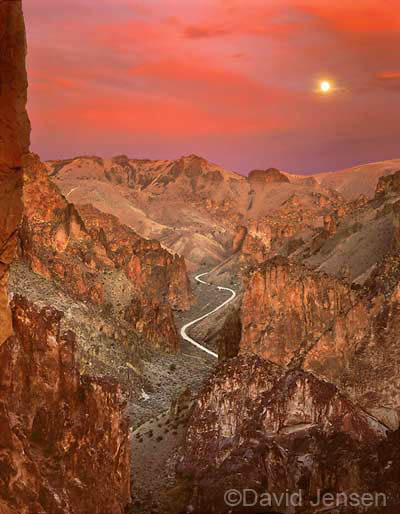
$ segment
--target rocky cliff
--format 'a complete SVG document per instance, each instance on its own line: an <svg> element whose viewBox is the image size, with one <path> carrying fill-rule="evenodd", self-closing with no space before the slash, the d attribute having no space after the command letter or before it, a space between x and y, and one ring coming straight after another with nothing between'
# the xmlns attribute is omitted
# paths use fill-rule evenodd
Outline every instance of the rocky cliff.
<svg viewBox="0 0 400 514"><path fill-rule="evenodd" d="M16 232L22 212L21 192L22 186L21 156L29 147L30 126L25 109L27 94L27 83L25 65L26 44L25 39L25 30L20 1L0 0L0 68L2 79L0 90L0 345L12 333L11 320L6 291L9 264L14 257L16 245Z"/></svg>
<svg viewBox="0 0 400 514"><path fill-rule="evenodd" d="M396 501L400 468L395 460L400 450L398 436L388 435L384 427L341 394L335 386L302 371L288 371L281 367L255 356L240 356L222 364L196 401L178 466L178 472L190 482L192 494L187 506L190 512L201 513L300 512L319 512L311 506L321 492L350 493L380 492L387 495L387 502ZM259 503L246 507L242 502L227 504L225 493L231 489L242 491L249 488L259 494L268 493L278 498L283 493L300 493L301 503L291 503L291 497L280 504L272 498L272 503L261 508Z"/></svg>
<svg viewBox="0 0 400 514"><path fill-rule="evenodd" d="M298 249L311 234L316 231L323 231L324 240L335 230L336 213L344 207L345 202L339 195L329 191L323 194L315 191L302 191L290 195L282 204L266 216L248 219L247 232L241 245L240 259L242 272L244 276L252 269L277 253L288 256Z"/></svg>
<svg viewBox="0 0 400 514"><path fill-rule="evenodd" d="M400 170L392 174L380 177L376 187L375 196L383 196L389 193L396 194L400 193Z"/></svg>
<svg viewBox="0 0 400 514"><path fill-rule="evenodd" d="M62 313L46 305L36 305L21 295L13 298L11 311L6 287L9 266L15 254L19 224L23 208L22 197L22 158L29 148L29 123L25 110L27 83L25 69L25 33L21 2L16 0L0 0L0 72L1 76L0 99L0 427L0 511L5 514L109 513L122 514L130 500L130 447L119 387L114 383L80 376L75 359L75 337L73 333L61 331ZM79 219L68 224L72 231L79 230ZM67 219L74 219L74 212L70 210ZM41 207L46 212L46 198ZM64 235L57 240L62 245Z"/></svg>
<svg viewBox="0 0 400 514"><path fill-rule="evenodd" d="M73 297L97 305L108 305L128 320L132 321L133 327L160 348L177 350L178 336L175 329L173 309L187 310L193 300L184 260L178 256L172 256L156 241L145 240L113 216L101 212L89 205L77 208L68 202L49 178L44 167L37 156L27 155L24 159L24 185L23 189L24 215L20 235L20 258L29 265L34 272L58 284ZM128 283L121 294L115 293L113 284L106 288L105 275L121 271ZM124 310L130 304L135 306L129 310L130 315L125 317ZM162 319L164 330L158 329Z"/></svg>
<svg viewBox="0 0 400 514"><path fill-rule="evenodd" d="M127 424L122 413L121 394L119 386L111 381L80 376L76 359L75 334L61 331L62 313L45 305L34 305L21 296L13 299L13 321L15 333L0 349L0 413L2 430L0 440L0 511L14 514L53 514L105 513L122 514L130 499L130 444Z"/></svg>
<svg viewBox="0 0 400 514"><path fill-rule="evenodd" d="M399 258L388 256L378 267L364 288L352 288L345 282L324 273L317 273L279 257L267 262L254 272L243 300L241 316L243 327L240 345L241 351L251 351L278 364L287 365L293 368L303 367L336 384L361 406L377 417L390 428L397 429L399 425L400 399L397 368L400 357L396 337L399 325ZM388 354L391 358L390 365L387 359Z"/></svg>
<svg viewBox="0 0 400 514"><path fill-rule="evenodd" d="M79 212L93 240L102 241L109 257L117 267L122 268L127 276L138 289L146 292L148 296L165 296L173 307L180 310L188 310L193 302L193 297L183 257L171 254L162 248L160 243L155 240L146 240L138 235L126 225L122 225L115 216L103 213L90 205L78 206Z"/></svg>
<svg viewBox="0 0 400 514"><path fill-rule="evenodd" d="M243 325L241 347L282 365L288 365L304 345L319 338L325 331L331 328L334 320L357 303L357 295L349 286L326 274L313 272L280 256L267 261L253 273L243 299L242 308L242 321Z"/></svg>

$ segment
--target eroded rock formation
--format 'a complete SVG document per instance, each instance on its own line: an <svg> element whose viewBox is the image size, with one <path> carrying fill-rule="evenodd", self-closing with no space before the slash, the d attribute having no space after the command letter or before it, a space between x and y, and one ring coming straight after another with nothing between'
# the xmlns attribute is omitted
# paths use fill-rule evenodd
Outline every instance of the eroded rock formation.
<svg viewBox="0 0 400 514"><path fill-rule="evenodd" d="M25 31L21 2L16 0L0 0L0 66L1 76L0 99L0 345L12 333L11 320L6 290L9 265L14 256L16 247L16 231L19 224L22 211L22 204L21 200L22 184L21 155L28 150L29 145L30 127L25 108L27 93L27 81L25 67L25 56L26 52Z"/></svg>
<svg viewBox="0 0 400 514"><path fill-rule="evenodd" d="M161 247L160 243L142 238L112 215L106 214L89 205L76 207L68 202L48 176L44 167L37 156L27 155L24 159L24 215L20 235L21 258L36 273L57 283L74 298L98 305L113 304L116 311L124 308L117 296L105 286L104 274L121 271L130 282L131 296L131 307L125 319L132 321L133 327L155 344L159 348L176 350L178 346L178 336L175 329L173 309L187 310L193 300L184 259L178 256L173 256ZM163 330L158 329L162 320Z"/></svg>
<svg viewBox="0 0 400 514"><path fill-rule="evenodd" d="M90 205L77 206L81 216L93 239L98 241L102 241L108 255L115 265L123 269L128 277L139 290L145 291L148 296L165 296L173 307L182 310L188 310L193 302L193 297L183 257L172 255L161 247L160 243L155 240L147 240L139 236L126 225L122 225L116 217L102 212Z"/></svg>
<svg viewBox="0 0 400 514"><path fill-rule="evenodd" d="M288 177L275 168L270 168L266 170L253 170L249 173L248 178L251 187L262 187L267 184L274 183L289 183L290 181Z"/></svg>
<svg viewBox="0 0 400 514"><path fill-rule="evenodd" d="M338 210L343 209L344 201L339 195L331 193L327 194L302 192L302 194L292 194L276 209L266 216L249 219L247 232L241 247L241 254L240 258L242 271L244 275L250 270L279 252L285 255L289 255L305 242L301 238L307 236L317 229L323 235L316 239L324 241L335 232L338 218Z"/></svg>
<svg viewBox="0 0 400 514"><path fill-rule="evenodd" d="M377 184L376 189L375 195L379 197L389 193L395 193L400 194L400 170L390 175L380 177Z"/></svg>
<svg viewBox="0 0 400 514"><path fill-rule="evenodd" d="M309 503L318 497L318 491L329 491L335 493L348 493L380 492L386 494L388 503L396 500L400 468L395 459L399 452L398 436L388 435L384 427L341 394L336 387L302 371L290 371L255 356L240 356L223 364L197 399L178 467L179 473L191 483L192 496L188 503L189 512L206 514L210 513L291 512L318 512ZM268 508L238 505L233 507L228 505L223 496L230 489L240 490L251 489L261 494L266 492L279 496L283 492L300 492L303 504L295 509L293 505L273 504Z"/></svg>
<svg viewBox="0 0 400 514"><path fill-rule="evenodd" d="M393 430L399 427L400 403L397 363L400 357L396 336L399 329L399 276L400 263L397 257L388 256L378 267L364 288L352 288L345 282L323 273L317 273L279 257L268 261L253 274L243 300L241 317L243 326L240 347L242 351L250 351L279 364L296 368L303 367L336 384L361 406ZM390 365L386 358L391 355Z"/></svg>
<svg viewBox="0 0 400 514"><path fill-rule="evenodd" d="M288 365L305 344L316 339L332 326L333 321L342 313L346 313L357 301L357 295L347 285L328 275L315 273L282 257L276 257L267 261L254 272L244 296L242 306L242 321L243 325L241 347L282 365Z"/></svg>
<svg viewBox="0 0 400 514"><path fill-rule="evenodd" d="M0 454L0 505L6 505L11 514L53 514L105 513L122 514L130 499L130 444L127 425L123 413L120 387L110 380L80 377L76 360L75 335L70 332L63 333L60 328L62 313L50 307L33 305L24 297L15 297L13 303L13 318L15 333L0 349L0 415L1 419Z"/></svg>

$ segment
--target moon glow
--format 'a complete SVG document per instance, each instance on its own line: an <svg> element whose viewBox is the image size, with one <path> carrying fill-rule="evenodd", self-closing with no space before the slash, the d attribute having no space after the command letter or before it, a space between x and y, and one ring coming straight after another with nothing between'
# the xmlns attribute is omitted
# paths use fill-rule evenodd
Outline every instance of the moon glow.
<svg viewBox="0 0 400 514"><path fill-rule="evenodd" d="M320 84L320 88L323 93L328 93L331 89L331 84L327 81L322 81Z"/></svg>

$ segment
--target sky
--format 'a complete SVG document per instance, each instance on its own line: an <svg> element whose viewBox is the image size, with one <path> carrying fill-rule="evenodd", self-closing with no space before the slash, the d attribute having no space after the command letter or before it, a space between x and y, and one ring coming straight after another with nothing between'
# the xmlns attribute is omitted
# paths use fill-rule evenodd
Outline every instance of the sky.
<svg viewBox="0 0 400 514"><path fill-rule="evenodd" d="M45 159L69 158L78 155L110 156L124 154L132 158L175 159L183 155L197 154L228 169L246 174L253 169L274 167L296 173L328 171L363 163L400 157L400 10L396 0L58 0L23 0L28 37L29 112L32 124L32 150ZM321 80L329 80L333 86L329 94L323 94L317 89Z"/></svg>

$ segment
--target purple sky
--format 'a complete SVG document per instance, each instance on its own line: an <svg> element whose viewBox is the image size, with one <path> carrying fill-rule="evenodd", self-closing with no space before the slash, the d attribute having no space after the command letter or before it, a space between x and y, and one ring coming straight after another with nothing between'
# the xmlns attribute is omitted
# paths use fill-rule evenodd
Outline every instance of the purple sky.
<svg viewBox="0 0 400 514"><path fill-rule="evenodd" d="M30 84L29 109L33 128L31 148L45 159L65 158L83 154L114 155L123 153L136 158L173 158L192 153L198 154L227 168L244 173L254 168L276 167L293 172L313 172L347 167L355 164L400 157L400 10L396 0L186 0L24 0L29 49L28 66ZM324 96L316 90L321 79L331 80L335 90Z"/></svg>

